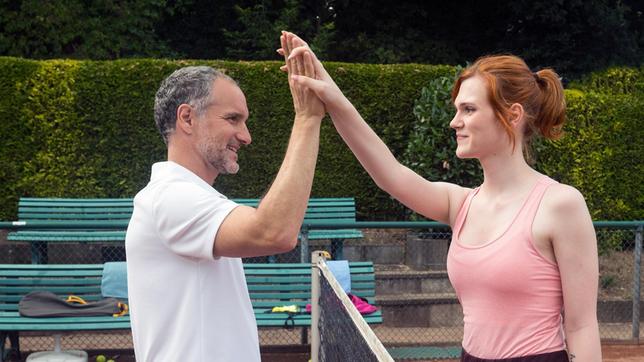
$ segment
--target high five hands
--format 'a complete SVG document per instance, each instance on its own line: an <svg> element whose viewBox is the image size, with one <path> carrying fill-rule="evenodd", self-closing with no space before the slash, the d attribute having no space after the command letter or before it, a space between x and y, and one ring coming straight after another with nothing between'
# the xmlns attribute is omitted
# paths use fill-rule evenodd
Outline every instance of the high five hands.
<svg viewBox="0 0 644 362"><path fill-rule="evenodd" d="M297 77L305 77L308 79L315 79L316 75L313 62L311 60L311 55L298 57L289 58L293 48L295 43L293 39L289 39L288 33L282 32L280 38L281 44L281 48L277 50L285 59L286 65L279 69L287 71L289 87L292 95L294 108L296 117L305 119L312 118L321 120L326 113L323 102L308 88L302 83L297 81ZM296 38L301 42L303 43L302 39Z"/></svg>
<svg viewBox="0 0 644 362"><path fill-rule="evenodd" d="M276 51L284 57L286 64L279 69L288 72L291 89L295 86L311 91L322 101L328 112L333 113L333 108L340 105L344 101L348 102L340 90L316 56L311 50L306 42L293 33L283 31L280 38L282 47Z"/></svg>

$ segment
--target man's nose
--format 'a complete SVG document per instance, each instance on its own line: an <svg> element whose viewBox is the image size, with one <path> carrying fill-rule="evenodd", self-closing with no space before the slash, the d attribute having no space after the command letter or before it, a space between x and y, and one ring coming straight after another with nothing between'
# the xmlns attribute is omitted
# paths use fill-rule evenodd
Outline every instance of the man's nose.
<svg viewBox="0 0 644 362"><path fill-rule="evenodd" d="M241 144L247 145L251 143L252 139L249 131L247 126L244 122L241 127L241 128L237 134L237 137Z"/></svg>

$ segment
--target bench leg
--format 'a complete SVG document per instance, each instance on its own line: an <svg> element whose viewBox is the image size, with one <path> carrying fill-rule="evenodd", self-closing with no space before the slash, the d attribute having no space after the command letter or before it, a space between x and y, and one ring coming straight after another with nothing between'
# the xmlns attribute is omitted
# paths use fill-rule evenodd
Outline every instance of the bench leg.
<svg viewBox="0 0 644 362"><path fill-rule="evenodd" d="M344 239L332 239L331 242L331 248L330 252L334 260L344 260L343 251L343 245Z"/></svg>
<svg viewBox="0 0 644 362"><path fill-rule="evenodd" d="M18 332L0 331L0 362L4 361L10 357L14 359L20 360L22 359L20 350L19 345L19 336ZM8 339L10 343L10 347L8 348L5 347L7 339Z"/></svg>
<svg viewBox="0 0 644 362"><path fill-rule="evenodd" d="M31 242L31 254L32 264L48 264L48 260L47 256L48 252L48 246L47 242L41 241L36 242Z"/></svg>
<svg viewBox="0 0 644 362"><path fill-rule="evenodd" d="M301 344L304 345L308 344L308 331L307 327L302 327L301 332Z"/></svg>

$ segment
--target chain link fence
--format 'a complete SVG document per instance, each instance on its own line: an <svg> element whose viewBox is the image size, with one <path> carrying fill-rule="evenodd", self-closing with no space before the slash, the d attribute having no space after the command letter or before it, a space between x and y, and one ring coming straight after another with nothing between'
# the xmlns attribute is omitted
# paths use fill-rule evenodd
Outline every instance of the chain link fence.
<svg viewBox="0 0 644 362"><path fill-rule="evenodd" d="M451 236L450 229L440 226L433 228L387 228L384 221L380 227L361 228L364 238L343 240L343 257L351 261L370 261L374 263L376 274L376 306L382 310L383 324L371 326L386 347L414 346L460 346L463 331L462 310L447 277L446 258ZM639 342L642 337L640 325L642 312L641 269L642 229L644 222L595 222L598 243L600 275L599 279L598 316L602 341ZM30 264L35 254L48 264L91 264L125 260L125 250L122 242L68 243L64 242L33 243L6 241L7 231L1 231L0 236L0 264ZM62 334L62 349L119 350L132 348L131 333L122 331L107 332L79 332ZM259 333L261 346L300 345L309 341L310 329L261 328ZM20 346L23 351L52 350L55 342L50 333L20 333ZM271 257L245 258L244 263L299 263L305 253L299 247L290 252ZM329 240L310 240L308 250L325 250L337 253Z"/></svg>

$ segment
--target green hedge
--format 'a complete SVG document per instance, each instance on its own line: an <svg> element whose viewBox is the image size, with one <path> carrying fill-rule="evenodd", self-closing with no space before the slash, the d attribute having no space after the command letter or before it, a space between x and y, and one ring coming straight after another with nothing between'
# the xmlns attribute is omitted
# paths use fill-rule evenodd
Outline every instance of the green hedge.
<svg viewBox="0 0 644 362"><path fill-rule="evenodd" d="M594 84L586 90L573 89L566 92L568 119L564 128L565 134L560 140L546 143L539 153L538 168L562 182L573 185L579 189L584 195L593 218L605 220L641 220L644 215L644 194L641 189L644 184L644 97L642 93L597 92Z"/></svg>
<svg viewBox="0 0 644 362"><path fill-rule="evenodd" d="M0 171L0 219L15 219L17 201L20 196L63 197L131 197L148 182L151 163L165 159L165 147L154 126L152 110L154 94L161 80L175 69L184 65L206 64L223 70L237 80L246 94L251 114L249 124L254 143L240 151L240 172L235 176L221 176L214 186L231 197L262 197L279 168L289 135L293 114L288 88L278 62L177 61L161 60L75 61L65 60L37 61L0 57L0 115L4 118L0 128L0 158L3 166ZM620 94L603 94L597 90L602 74L576 85L580 90L566 92L570 106L570 122L566 129L569 136L558 142L544 144L540 153L538 167L561 180L580 188L587 198L594 217L598 219L626 219L641 218L642 210L641 113L643 99L634 92L639 86L628 87ZM397 157L402 158L415 121L412 109L422 88L438 77L453 73L453 66L407 65L379 65L328 63L328 69L348 96ZM320 153L312 195L316 197L335 196L356 196L360 218L364 220L403 219L407 215L403 207L376 187L337 134L329 120L323 124ZM641 70L626 69L638 75L633 79L641 79Z"/></svg>
<svg viewBox="0 0 644 362"><path fill-rule="evenodd" d="M0 57L0 110L5 120L0 127L0 154L4 165L0 182L0 219L15 219L17 200L21 196L60 197L131 197L148 182L151 163L165 159L165 147L154 125L152 109L154 94L162 79L178 67L193 64L206 64L223 70L237 80L246 94L251 115L248 123L254 142L240 152L241 169L237 176L221 176L214 185L230 197L259 197L264 194L280 166L289 136L293 116L292 103L284 75L279 70L279 62L168 61L164 60L74 61L35 61ZM414 119L411 109L423 85L438 76L446 74L452 68L447 66L409 65L396 66L328 63L328 69L365 117L398 155L402 154ZM326 121L323 127L320 155L312 195L317 196L355 196L360 206L360 218L393 219L404 210L376 187L334 130L331 121Z"/></svg>
<svg viewBox="0 0 644 362"><path fill-rule="evenodd" d="M602 93L613 94L644 94L644 64L639 69L627 67L612 67L602 71L594 72L583 77L580 81L571 83L570 88L575 88Z"/></svg>

